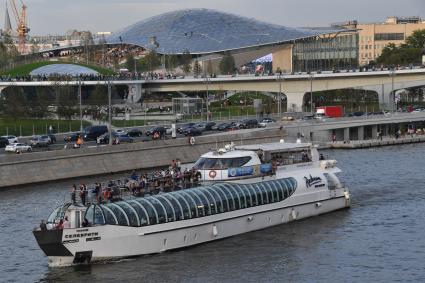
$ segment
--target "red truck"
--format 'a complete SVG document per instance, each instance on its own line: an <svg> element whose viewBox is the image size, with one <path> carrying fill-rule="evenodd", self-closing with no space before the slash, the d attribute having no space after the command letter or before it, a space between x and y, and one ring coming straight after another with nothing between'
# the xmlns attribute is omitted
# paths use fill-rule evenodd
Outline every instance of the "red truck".
<svg viewBox="0 0 425 283"><path fill-rule="evenodd" d="M316 110L315 117L321 119L319 118L328 117L335 118L344 116L343 115L343 110L342 106L324 106L320 107L317 107Z"/></svg>

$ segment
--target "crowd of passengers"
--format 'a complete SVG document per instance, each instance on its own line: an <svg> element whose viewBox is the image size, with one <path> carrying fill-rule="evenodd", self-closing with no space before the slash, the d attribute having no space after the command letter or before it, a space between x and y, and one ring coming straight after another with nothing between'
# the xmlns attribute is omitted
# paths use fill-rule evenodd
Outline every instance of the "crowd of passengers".
<svg viewBox="0 0 425 283"><path fill-rule="evenodd" d="M74 184L71 189L71 200L73 204L81 203L83 205L88 205L92 203L99 203L97 204L119 201L128 196L138 197L142 197L191 188L199 185L201 176L199 172L194 169L187 169L182 170L178 160L173 160L171 166L166 170L159 170L154 172L138 174L134 170L128 179L122 180L111 180L106 183L95 183L89 187L85 184L82 184L78 187Z"/></svg>

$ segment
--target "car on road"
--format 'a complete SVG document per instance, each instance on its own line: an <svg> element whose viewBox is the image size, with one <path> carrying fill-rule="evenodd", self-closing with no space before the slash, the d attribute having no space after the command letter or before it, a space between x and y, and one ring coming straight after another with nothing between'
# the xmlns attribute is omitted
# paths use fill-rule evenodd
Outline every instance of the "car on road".
<svg viewBox="0 0 425 283"><path fill-rule="evenodd" d="M49 136L45 135L41 136L36 136L32 137L29 141L30 145L34 147L47 147L51 142L51 140Z"/></svg>
<svg viewBox="0 0 425 283"><path fill-rule="evenodd" d="M239 128L243 129L258 128L258 125L259 123L257 119L245 119L243 120L242 120L239 126Z"/></svg>
<svg viewBox="0 0 425 283"><path fill-rule="evenodd" d="M0 137L0 148L3 148L7 146L8 144L9 146L9 142L8 139L4 137Z"/></svg>
<svg viewBox="0 0 425 283"><path fill-rule="evenodd" d="M133 143L134 141L134 139L128 135L126 134L121 134L117 133L115 136L115 142L118 143Z"/></svg>
<svg viewBox="0 0 425 283"><path fill-rule="evenodd" d="M188 128L182 133L186 136L198 136L202 135L202 130L200 128L196 127L190 127L192 128Z"/></svg>
<svg viewBox="0 0 425 283"><path fill-rule="evenodd" d="M55 144L57 142L56 137L54 134L48 134L48 136L50 139L50 144Z"/></svg>
<svg viewBox="0 0 425 283"><path fill-rule="evenodd" d="M112 144L127 143L133 143L134 141L135 140L126 134L114 132L113 131L111 135L112 137ZM109 144L109 133L106 133L98 137L97 142L99 144Z"/></svg>
<svg viewBox="0 0 425 283"><path fill-rule="evenodd" d="M177 127L177 132L181 134L183 134L184 130L194 126L197 123L191 123L193 122L189 123L183 124Z"/></svg>
<svg viewBox="0 0 425 283"><path fill-rule="evenodd" d="M215 122L206 122L204 126L204 130L207 131L211 131L213 126L217 125L216 124Z"/></svg>
<svg viewBox="0 0 425 283"><path fill-rule="evenodd" d="M8 136L1 136L4 138L8 139L9 143L10 144L14 143L18 143L18 138L16 136L10 135L6 135Z"/></svg>
<svg viewBox="0 0 425 283"><path fill-rule="evenodd" d="M258 126L261 127L266 127L267 125L268 124L276 122L277 121L273 119L268 117L263 117L265 118L262 118L259 122Z"/></svg>
<svg viewBox="0 0 425 283"><path fill-rule="evenodd" d="M160 136L164 136L166 133L166 129L164 127L160 126L157 126L152 128L147 131L146 132L146 136L150 136L154 134L154 133L158 133Z"/></svg>
<svg viewBox="0 0 425 283"><path fill-rule="evenodd" d="M224 122L224 123L219 124L211 128L214 130L221 131L225 131L235 129L237 128L236 124L233 124L228 122Z"/></svg>
<svg viewBox="0 0 425 283"><path fill-rule="evenodd" d="M136 128L132 129L126 132L127 135L131 137L139 137L143 136L143 134L141 130Z"/></svg>
<svg viewBox="0 0 425 283"><path fill-rule="evenodd" d="M22 143L14 143L6 146L5 151L8 152L20 153L25 152L30 152L32 151L32 147L29 145Z"/></svg>
<svg viewBox="0 0 425 283"><path fill-rule="evenodd" d="M80 136L81 138L83 134L80 132L74 132L76 133L72 133L64 137L64 141L66 142L70 142L77 141Z"/></svg>
<svg viewBox="0 0 425 283"><path fill-rule="evenodd" d="M95 140L100 136L108 132L108 130L107 126L103 125L99 125L101 126L89 126L84 129L84 137L83 135L84 140L88 141L91 140Z"/></svg>

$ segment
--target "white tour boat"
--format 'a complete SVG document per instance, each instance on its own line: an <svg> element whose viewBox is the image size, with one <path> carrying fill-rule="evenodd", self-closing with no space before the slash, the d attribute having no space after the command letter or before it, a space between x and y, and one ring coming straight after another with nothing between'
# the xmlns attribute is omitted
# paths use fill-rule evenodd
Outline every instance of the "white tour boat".
<svg viewBox="0 0 425 283"><path fill-rule="evenodd" d="M47 225L33 231L38 244L47 256L50 266L61 266L102 261L162 252L203 243L269 227L349 207L350 203L349 192L335 175L341 170L336 167L336 160L325 160L311 144L295 143L286 143L282 142L278 143L238 146L229 145L222 149L212 151L201 156L194 166L201 176L202 182L198 187L139 198L130 198L115 202L87 206L67 203L55 209L48 219ZM55 229L53 225L66 216L70 223L70 228Z"/></svg>

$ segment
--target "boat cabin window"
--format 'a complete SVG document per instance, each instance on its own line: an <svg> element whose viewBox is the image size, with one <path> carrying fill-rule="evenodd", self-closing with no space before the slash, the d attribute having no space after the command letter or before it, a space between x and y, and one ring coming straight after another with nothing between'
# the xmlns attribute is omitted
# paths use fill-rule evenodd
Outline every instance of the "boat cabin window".
<svg viewBox="0 0 425 283"><path fill-rule="evenodd" d="M253 157L247 156L243 157L231 158L201 158L195 163L194 168L198 169L199 170L224 170L230 168L234 168L241 167L248 163L252 158Z"/></svg>
<svg viewBox="0 0 425 283"><path fill-rule="evenodd" d="M277 153L272 153L272 161L276 161L278 165L288 165L309 162L312 160L310 151L304 150L300 151L289 152Z"/></svg>
<svg viewBox="0 0 425 283"><path fill-rule="evenodd" d="M65 204L65 205L60 206L55 209L50 215L47 220L47 223L51 223L52 224L56 222L56 220L59 220L64 218L65 216L65 214L69 206L69 204Z"/></svg>

